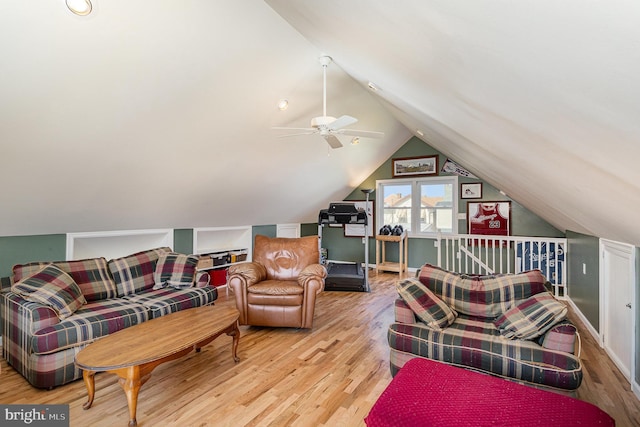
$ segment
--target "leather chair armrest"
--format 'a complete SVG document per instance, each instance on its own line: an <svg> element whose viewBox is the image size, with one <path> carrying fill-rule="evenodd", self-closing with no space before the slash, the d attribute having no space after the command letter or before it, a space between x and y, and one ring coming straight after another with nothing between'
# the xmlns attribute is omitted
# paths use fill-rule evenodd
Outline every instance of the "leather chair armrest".
<svg viewBox="0 0 640 427"><path fill-rule="evenodd" d="M228 270L228 278L230 283L232 278L236 277L246 284L246 286L250 286L261 281L266 280L267 276L266 268L261 264L254 262L245 262L231 265Z"/></svg>
<svg viewBox="0 0 640 427"><path fill-rule="evenodd" d="M298 282L301 286L306 287L311 282L315 280L319 283L324 284L324 279L326 278L327 274L326 268L320 264L311 264L304 268L301 272L298 277ZM322 290L323 286L316 290L317 293Z"/></svg>
<svg viewBox="0 0 640 427"><path fill-rule="evenodd" d="M227 283L230 294L234 296L236 302L236 306L239 312L239 323L243 325L247 324L248 320L248 310L247 289L254 284L266 279L267 275L265 267L258 263L254 262L245 262L231 265L228 270L228 278Z"/></svg>

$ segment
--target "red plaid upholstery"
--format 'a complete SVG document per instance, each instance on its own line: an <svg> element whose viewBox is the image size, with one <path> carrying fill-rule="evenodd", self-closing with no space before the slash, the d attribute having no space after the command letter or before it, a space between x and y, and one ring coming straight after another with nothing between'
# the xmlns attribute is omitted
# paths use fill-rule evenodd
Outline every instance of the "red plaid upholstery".
<svg viewBox="0 0 640 427"><path fill-rule="evenodd" d="M541 343L528 339L505 339L493 322L498 316L533 296L532 301L546 301L545 277L538 271L531 271L520 274L481 276L467 276L451 272L426 264L418 274L419 281L457 312L458 316L450 326L439 329L431 327L415 313L425 309L412 307L402 298L397 299L394 306L395 322L389 328L387 337L390 348L391 371L393 375L407 362L416 357L436 360L526 382L569 390L577 389L583 377L580 359L572 354L576 331L570 327L555 328L562 314L553 312L551 323L547 321L546 310L534 309L532 313L527 313L535 304L525 304L519 313L528 316L538 328L536 321L545 319L540 333L551 327L549 331L539 339Z"/></svg>
<svg viewBox="0 0 640 427"><path fill-rule="evenodd" d="M419 280L451 307L458 312L472 316L479 316L493 319L512 307L517 301L525 299L535 294L546 291L545 287L546 279L539 270L533 270L517 274L511 274L476 276L463 275L447 271L426 263L419 272Z"/></svg>
<svg viewBox="0 0 640 427"><path fill-rule="evenodd" d="M87 302L116 297L116 286L107 267L107 263L106 258L100 258L96 258L68 261L57 261L52 263L71 276L76 283L80 288ZM13 283L17 282L29 276L34 274L50 263L37 262L25 264L18 264L13 267Z"/></svg>
<svg viewBox="0 0 640 427"><path fill-rule="evenodd" d="M196 266L200 257L193 255L188 255L171 252L161 254L158 260L154 273L154 290L169 286L178 289L192 287L194 284L196 272Z"/></svg>
<svg viewBox="0 0 640 427"><path fill-rule="evenodd" d="M98 338L149 319L184 309L212 304L217 297L217 289L208 285L208 274L202 274L197 286L184 289L167 288L153 291L153 274L160 254L171 252L170 248L157 248L107 262L102 258L51 263L32 263L14 267L16 277L24 278L32 275L47 266L67 274L88 297L99 299L85 304L64 320L60 320L52 309L44 305L26 300L10 290L11 278L1 278L0 306L2 335L3 339L2 353L7 362L25 377L34 387L49 388L64 384L82 377L82 373L74 364L75 355L86 345ZM126 297L119 299L116 294L128 293ZM117 277L117 281L112 281L110 271Z"/></svg>
<svg viewBox="0 0 640 427"><path fill-rule="evenodd" d="M70 316L86 302L79 287L69 275L54 265L48 265L37 273L23 279L12 286L12 292L19 294L25 299L29 301L39 303L49 307L57 314L60 319L64 319Z"/></svg>
<svg viewBox="0 0 640 427"><path fill-rule="evenodd" d="M397 289L400 296L418 317L428 326L435 329L440 329L448 327L456 318L457 313L435 295L418 280L410 278L399 282L397 285Z"/></svg>
<svg viewBox="0 0 640 427"><path fill-rule="evenodd" d="M548 292L538 294L534 295L519 303L504 313L494 322L496 326L500 331L501 335L510 339L530 339L535 338L541 335L565 317L567 313L567 307L555 300L552 294Z"/></svg>
<svg viewBox="0 0 640 427"><path fill-rule="evenodd" d="M154 277L154 273L157 262L161 254L172 251L167 247L163 247L139 252L125 257L109 260L108 266L117 288L117 295L119 297L147 290L151 290L155 284Z"/></svg>
<svg viewBox="0 0 640 427"><path fill-rule="evenodd" d="M577 389L582 381L582 368L579 358L569 353L547 349L530 340L508 340L501 337L497 328L485 319L459 314L451 326L440 331L435 330L420 322L414 324L392 323L388 331L388 341L391 349L390 354L391 371L394 376L407 360L417 357L427 358L455 365L469 367L500 376L514 378L521 381L570 390Z"/></svg>

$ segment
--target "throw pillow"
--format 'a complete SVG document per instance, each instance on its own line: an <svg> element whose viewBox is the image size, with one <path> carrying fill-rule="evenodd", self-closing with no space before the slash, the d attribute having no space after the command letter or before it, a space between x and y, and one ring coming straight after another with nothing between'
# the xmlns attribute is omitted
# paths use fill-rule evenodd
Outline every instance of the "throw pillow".
<svg viewBox="0 0 640 427"><path fill-rule="evenodd" d="M538 343L545 348L561 351L574 354L575 346L576 339L579 335L576 327L572 324L565 320L553 326L544 334L539 337Z"/></svg>
<svg viewBox="0 0 640 427"><path fill-rule="evenodd" d="M397 285L397 289L400 296L412 310L420 320L433 329L440 330L451 325L457 316L457 313L418 280L412 278L401 281Z"/></svg>
<svg viewBox="0 0 640 427"><path fill-rule="evenodd" d="M39 303L48 306L55 311L60 320L63 320L70 316L79 308L87 303L79 287L70 275L66 273L56 266L51 264L45 267L37 273L26 278L12 286L12 291L28 301Z"/></svg>
<svg viewBox="0 0 640 427"><path fill-rule="evenodd" d="M161 289L168 286L178 289L192 287L194 283L196 274L196 268L199 258L198 256L181 254L172 252L161 254L158 260L154 274L155 285L153 287L154 290Z"/></svg>
<svg viewBox="0 0 640 427"><path fill-rule="evenodd" d="M543 334L555 324L566 317L567 311L567 307L561 303L555 300L553 296L548 291L531 296L510 309L497 318L494 323L499 330L502 336L509 339L530 339L535 338Z"/></svg>
<svg viewBox="0 0 640 427"><path fill-rule="evenodd" d="M117 289L117 296L124 296L152 289L155 283L154 278L157 262L161 254L171 252L171 249L167 247L161 247L135 253L122 258L111 259L108 263L108 267L111 273Z"/></svg>

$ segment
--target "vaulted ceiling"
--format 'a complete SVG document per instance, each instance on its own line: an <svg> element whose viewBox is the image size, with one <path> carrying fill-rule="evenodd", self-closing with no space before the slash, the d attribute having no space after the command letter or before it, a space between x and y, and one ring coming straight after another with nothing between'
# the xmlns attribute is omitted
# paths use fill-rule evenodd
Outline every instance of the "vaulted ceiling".
<svg viewBox="0 0 640 427"><path fill-rule="evenodd" d="M345 197L413 135L458 162L558 228L640 245L640 228L636 224L640 201L640 120L640 3L633 1L524 0L515 2L480 0L437 1L303 0L187 0L181 1L93 0L94 11L84 18L69 13L63 0L7 0L0 2L0 162L1 193L0 236L109 230L312 222L329 201ZM308 127L310 118L322 115L322 69L317 59L330 54L334 62L327 68L327 113L336 117L347 113L360 121L349 128L382 131L386 136L352 145L343 137L344 147L332 151L318 135L279 138L274 126ZM290 108L280 112L275 104L286 97ZM379 88L375 93L366 87L370 81Z"/></svg>

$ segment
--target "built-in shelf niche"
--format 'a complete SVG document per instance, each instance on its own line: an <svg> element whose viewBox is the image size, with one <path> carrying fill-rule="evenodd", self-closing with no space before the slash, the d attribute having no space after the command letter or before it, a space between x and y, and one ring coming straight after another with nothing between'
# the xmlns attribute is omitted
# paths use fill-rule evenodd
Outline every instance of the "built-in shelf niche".
<svg viewBox="0 0 640 427"><path fill-rule="evenodd" d="M173 229L152 229L148 230L133 230L77 233L67 233L66 256L67 260L83 259L87 258L102 257L109 259L116 258L129 255L136 252L159 247L169 247L173 249L174 239L174 233Z"/></svg>
<svg viewBox="0 0 640 427"><path fill-rule="evenodd" d="M244 249L248 250L248 260L250 260L252 251L252 226L236 226L234 227L218 227L196 228L193 231L193 253L198 254L203 254L224 251Z"/></svg>

